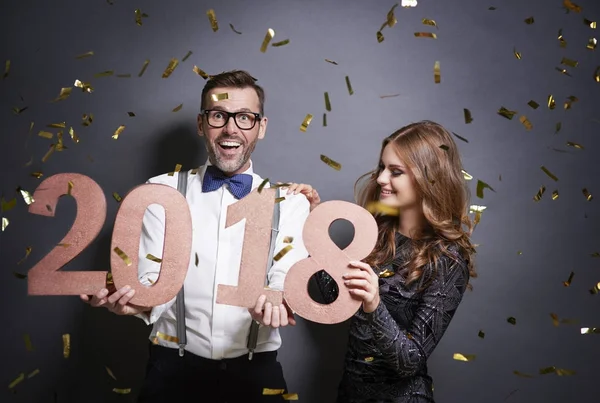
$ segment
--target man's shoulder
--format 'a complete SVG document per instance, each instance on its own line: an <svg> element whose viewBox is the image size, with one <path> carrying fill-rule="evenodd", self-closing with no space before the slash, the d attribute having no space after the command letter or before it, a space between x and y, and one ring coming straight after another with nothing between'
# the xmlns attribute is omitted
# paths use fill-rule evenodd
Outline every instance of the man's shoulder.
<svg viewBox="0 0 600 403"><path fill-rule="evenodd" d="M147 183L154 184L161 184L168 185L173 187L177 187L178 179L178 175L183 174L192 175L190 174L196 173L199 169L193 169L195 170L181 171L177 173L171 172L152 177L147 180Z"/></svg>

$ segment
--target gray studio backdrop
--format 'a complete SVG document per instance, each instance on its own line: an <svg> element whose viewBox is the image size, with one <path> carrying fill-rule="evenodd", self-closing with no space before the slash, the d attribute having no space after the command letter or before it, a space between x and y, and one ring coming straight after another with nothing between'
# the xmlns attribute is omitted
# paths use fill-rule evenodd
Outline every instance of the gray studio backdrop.
<svg viewBox="0 0 600 403"><path fill-rule="evenodd" d="M76 207L72 199L62 198L55 219L29 214L17 186L32 193L43 178L59 173L76 172L90 176L103 188L108 202L108 216L100 237L65 270L109 270L110 238L118 204L112 192L122 195L151 177L171 170L179 163L188 169L205 162L204 146L194 129L203 79L193 72L194 65L211 74L232 69L248 69L267 90L268 133L253 155L256 171L274 181L299 181L315 185L324 200L353 200L353 180L376 165L381 140L400 126L423 119L436 120L469 141L458 140L466 171L471 175L472 204L487 207L474 234L479 276L429 362L438 402L561 402L596 397L600 334L581 335L580 327L600 327L599 296L589 292L600 279L598 234L600 186L598 165L600 84L594 78L600 50L587 49L588 40L599 33L583 22L600 18L596 0L577 0L583 11L566 13L561 0L462 0L420 0L416 8L395 8L396 26L383 28L384 41L378 44L376 34L394 2L290 0L232 1L58 1L24 0L0 4L0 61L10 60L10 71L0 82L2 134L0 165L1 190L7 202L17 196L17 207L1 213L10 223L0 235L3 333L0 400L4 402L133 402L144 376L149 328L136 318L120 317L87 307L76 297L27 297L27 282L20 277L58 243L72 224ZM325 326L301 320L296 327L283 330L284 344L280 354L291 392L298 392L301 401L311 403L332 402L341 373L348 324ZM45 164L41 160L59 130L45 127L62 121L73 127L81 141L73 143L65 130L65 150L52 154ZM67 99L52 103L63 87L72 87L76 79L92 84L94 91L88 94L75 87ZM275 29L274 42L290 39L289 45L258 51L268 28ZM352 240L352 228L334 224L331 235L342 246ZM339 173L320 161L321 153L343 164ZM71 357L63 358L62 334L71 334ZM325 128L322 121L325 90L332 101ZM160 78L172 57L180 63L169 78ZM551 366L576 373L539 375L540 369ZM213 7L220 27L212 31L206 12ZM490 185L481 199L474 194L478 179ZM315 115L305 134L298 129L307 113ZM518 112L511 121L496 113L502 107ZM441 83L434 83L434 62L440 61ZM414 37L414 32L435 32L438 39ZM42 129L56 133L52 141L37 135ZM26 379L11 389L6 387L23 372ZM93 114L92 125L82 126L82 114ZM127 126L116 141L110 138L119 125ZM452 359L454 354L474 355L469 362ZM570 95L579 99L566 111L563 105ZM534 127L529 132L518 119L524 115ZM136 26L135 8L148 15ZM131 388L130 395L117 395L112 388ZM422 24L422 18L435 19L438 28ZM563 57L577 61L577 66L560 65ZM532 200L542 185L546 190L539 202ZM556 109L546 107L549 94L556 100ZM463 108L470 110L473 120L466 125ZM137 77L145 60L151 60L143 76ZM348 76L355 94L348 93L344 76ZM544 166L558 178L556 182L539 167ZM553 324L551 313L568 323ZM541 105L536 110L527 105L531 99ZM114 76L94 77L112 69ZM562 284L575 272L569 288ZM560 47L559 28L567 45ZM25 344L25 333L30 337L32 350ZM588 202L583 187L595 198ZM90 50L92 57L75 59ZM30 175L43 171L41 180ZM24 261L27 246L33 249Z"/></svg>

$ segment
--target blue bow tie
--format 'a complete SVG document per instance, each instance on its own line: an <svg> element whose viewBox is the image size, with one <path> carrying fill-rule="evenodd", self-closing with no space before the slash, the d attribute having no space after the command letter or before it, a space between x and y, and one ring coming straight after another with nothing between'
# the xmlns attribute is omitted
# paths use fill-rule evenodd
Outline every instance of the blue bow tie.
<svg viewBox="0 0 600 403"><path fill-rule="evenodd" d="M251 192L253 179L251 175L247 174L237 174L230 177L227 176L215 166L209 165L206 170L202 184L202 192L210 192L219 189L223 184L227 184L231 193L239 200Z"/></svg>

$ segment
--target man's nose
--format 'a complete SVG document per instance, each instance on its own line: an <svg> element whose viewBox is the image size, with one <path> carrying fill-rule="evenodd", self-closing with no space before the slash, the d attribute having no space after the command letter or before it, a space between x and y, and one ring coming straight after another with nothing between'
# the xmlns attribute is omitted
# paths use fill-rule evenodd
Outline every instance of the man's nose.
<svg viewBox="0 0 600 403"><path fill-rule="evenodd" d="M237 131L237 126L235 122L235 118L232 116L230 116L227 121L226 125L223 128L225 132L230 134L238 132Z"/></svg>

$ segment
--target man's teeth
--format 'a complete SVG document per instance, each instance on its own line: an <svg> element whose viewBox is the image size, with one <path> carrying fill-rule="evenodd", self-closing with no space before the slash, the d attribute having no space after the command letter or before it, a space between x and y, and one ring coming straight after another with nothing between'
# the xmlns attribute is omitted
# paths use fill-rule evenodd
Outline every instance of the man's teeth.
<svg viewBox="0 0 600 403"><path fill-rule="evenodd" d="M235 142L231 141L225 141L218 144L222 145L220 146L232 147L236 147L240 146L240 143Z"/></svg>

